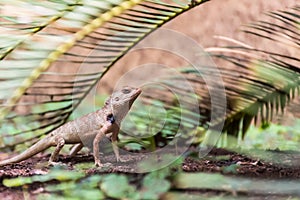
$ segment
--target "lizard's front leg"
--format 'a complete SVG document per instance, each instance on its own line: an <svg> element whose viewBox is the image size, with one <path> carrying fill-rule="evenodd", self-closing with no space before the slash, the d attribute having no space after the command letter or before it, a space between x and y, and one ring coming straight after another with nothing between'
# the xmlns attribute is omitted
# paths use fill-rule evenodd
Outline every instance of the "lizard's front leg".
<svg viewBox="0 0 300 200"><path fill-rule="evenodd" d="M99 143L101 140L105 135L105 134L102 130L102 128L96 135L95 139L94 137L93 146L93 153L94 157L95 165L101 167L104 165L102 164L101 163L99 153Z"/></svg>
<svg viewBox="0 0 300 200"><path fill-rule="evenodd" d="M121 159L119 153L119 148L117 144L118 135L119 131L119 128L115 128L113 131L111 139L112 141L112 145L114 153L116 157L117 162L122 162L125 161Z"/></svg>

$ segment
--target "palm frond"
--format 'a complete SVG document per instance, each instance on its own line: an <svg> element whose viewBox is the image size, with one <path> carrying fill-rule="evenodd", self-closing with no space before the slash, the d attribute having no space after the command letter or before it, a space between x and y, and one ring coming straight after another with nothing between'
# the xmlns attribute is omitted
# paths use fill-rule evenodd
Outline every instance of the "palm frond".
<svg viewBox="0 0 300 200"><path fill-rule="evenodd" d="M289 101L299 95L300 83L300 60L297 56L299 53L299 43L300 37L298 24L300 11L299 5L286 11L269 12L267 19L248 25L244 31L261 39L261 43L270 41L269 45L255 47L237 42L232 39L227 39L234 44L219 48L209 48L208 51L216 58L221 59L225 67L221 66L226 86L226 92L229 104L227 110L227 115L224 128L224 131L236 137L241 130L243 137L249 126L253 120L257 123L258 119L263 123L271 121L275 113L283 112Z"/></svg>
<svg viewBox="0 0 300 200"><path fill-rule="evenodd" d="M221 110L221 106L226 107L226 113L225 120L222 115L217 119L211 122L212 108L212 102L211 93L201 73L196 69L189 67L181 69L181 73L185 79L192 85L199 101L200 125L206 128L217 126L224 123L223 131L237 138L240 133L243 138L252 122L256 123L259 122L263 124L270 122L275 115L283 113L291 99L299 96L300 84L300 59L297 57L299 53L299 45L298 43L300 39L299 26L300 7L297 6L286 11L271 12L267 14L267 19L252 24L246 27L244 31L250 35L254 35L261 42L262 46L255 47L240 41L220 36L219 39L225 40L228 44L228 46L208 48L206 49L213 58L218 64L219 69L216 69L212 66L202 66L201 70L206 73L217 74L220 72L224 82L226 97L226 103L218 105ZM162 100L165 104L166 109L170 109L174 103L172 96L162 92L155 91L150 93L153 95L147 97L149 101L156 99ZM177 89L181 84L172 82L172 77L168 77L165 84ZM184 88L178 88L181 93L186 94L190 93ZM189 97L183 100L187 105L189 102ZM196 120L190 123L194 125L199 124ZM219 91L215 91L217 95Z"/></svg>
<svg viewBox="0 0 300 200"><path fill-rule="evenodd" d="M199 71L193 68L182 68L180 72L183 76L192 86L197 96L199 103L200 118L195 118L191 117L189 122L191 126L199 125L207 128L217 126L225 121L223 131L236 137L241 133L243 138L251 123L261 122L262 124L270 122L276 114L283 113L289 101L299 95L300 85L300 59L296 57L299 50L297 42L299 30L296 25L299 23L298 15L299 9L297 7L290 9L295 12L292 15L290 11L280 11L269 14L270 19L251 24L244 32L256 36L262 43L266 40L270 40L272 45L279 48L268 48L268 45L255 47L233 39L222 37L218 37L232 43L227 46L222 47L208 48L207 50L216 61L221 61L219 67L219 71L212 66L202 66L201 70L206 73L213 74L217 74L220 72L224 82L226 95L226 105L216 105L221 109L222 106L226 106L226 113L225 119L222 116L214 121L211 121L212 114L211 95L207 84ZM168 94L166 90L154 89L156 91L148 93L152 95L145 96L144 102L150 102L156 100L162 101L166 110L170 111L175 107L180 105L175 100L174 94ZM184 88L176 78L170 75L163 84L176 90L179 95L185 96L182 100L187 106L190 102L190 98L186 95L190 93L187 88ZM188 110L188 115L192 116L193 111ZM288 28L280 23L289 24ZM180 125L180 120L174 123ZM282 16L282 12L289 16ZM218 93L217 88L214 88L217 95ZM278 18L279 13L282 18ZM180 112L185 111L182 108Z"/></svg>
<svg viewBox="0 0 300 200"><path fill-rule="evenodd" d="M188 1L184 2L157 1L153 0L144 1L138 0L109 0L101 1L91 0L33 1L29 0L23 1L5 1L0 2L0 71L4 74L1 78L0 95L1 109L0 113L1 123L1 134L0 147L13 147L18 144L32 140L54 129L64 123L72 112L111 67L136 44L153 31L182 13L191 9L195 5L190 5ZM206 1L195 1L196 5L202 4ZM31 11L33 6L36 11Z"/></svg>

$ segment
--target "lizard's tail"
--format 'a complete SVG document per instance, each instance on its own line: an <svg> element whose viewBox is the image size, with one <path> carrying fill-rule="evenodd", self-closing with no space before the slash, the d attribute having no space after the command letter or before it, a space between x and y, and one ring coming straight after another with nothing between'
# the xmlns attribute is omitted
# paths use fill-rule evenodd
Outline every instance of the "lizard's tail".
<svg viewBox="0 0 300 200"><path fill-rule="evenodd" d="M0 166L3 166L8 164L15 163L25 160L35 155L40 152L45 150L51 146L52 146L51 139L50 141L48 137L45 138L36 143L28 149L26 150L22 153L16 156L9 159L4 160L0 161Z"/></svg>

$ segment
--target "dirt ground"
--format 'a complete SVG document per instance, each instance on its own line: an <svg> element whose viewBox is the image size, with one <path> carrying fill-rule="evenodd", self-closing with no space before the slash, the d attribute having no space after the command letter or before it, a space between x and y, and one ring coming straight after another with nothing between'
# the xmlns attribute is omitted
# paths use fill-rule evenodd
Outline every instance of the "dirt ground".
<svg viewBox="0 0 300 200"><path fill-rule="evenodd" d="M244 154L240 154L235 152L219 148L214 148L205 157L200 159L196 156L190 156L186 157L182 165L182 170L186 172L214 172L227 173L223 168L237 163L239 166L238 170L233 172L228 172L228 174L234 174L247 177L268 178L287 178L292 179L300 178L300 165L289 166L277 164L248 156ZM0 178L1 182L5 178L11 178L21 176L30 176L40 174L47 173L48 169L47 162L49 160L50 154L35 156L20 163L12 164L0 167ZM85 171L88 174L115 172L120 173L135 173L137 169L137 165L139 161L147 159L149 155L141 153L131 154L125 154L121 157L126 161L121 163L116 163L115 156L111 153L101 157L104 163L108 162L112 164L111 166L100 169L94 167ZM90 154L79 154L73 158L61 154L59 162L70 170L74 170L75 164L87 162L93 162L95 158ZM300 154L283 151L280 157L282 163L286 163L292 160L300 161ZM197 153L196 148L192 148L187 151L191 154Z"/></svg>
<svg viewBox="0 0 300 200"><path fill-rule="evenodd" d="M275 180L279 180L286 179L290 180L300 178L300 166L287 167L282 165L278 165L258 159L251 158L248 156L222 149L214 148L208 155L201 159L191 156L186 157L182 165L182 170L186 172L201 172L218 173L241 177L270 179ZM37 167L38 163L47 163L50 155L40 155L29 159L20 163L0 167L0 179L1 183L4 178L9 178L21 176L31 176L39 174L44 174L48 172L49 168L41 165ZM116 161L113 154L102 157L103 162L112 162L111 166L104 169L92 168L85 170L86 175L109 173L121 173L130 175L134 175L141 178L141 175L133 173L132 174L133 168L132 160L134 164L146 156L142 154L130 155L123 155L123 159L128 161L124 163L113 163ZM71 159L69 156L60 156L60 162L66 164L66 167L70 170L74 169L75 164L86 162L93 162L93 155L79 155ZM23 189L21 187L13 188L8 188L0 184L0 199L23 199L24 197ZM41 193L45 183L35 182L26 189L29 196L33 197ZM291 160L300 160L300 154L292 154L289 152L284 152L287 154L282 158L282 163ZM236 165L239 167L235 170L228 170L230 166L234 166ZM213 195L214 191L200 191L203 193ZM198 153L194 147L188 150L191 153ZM255 195L257 199L262 199L259 195ZM220 191L215 191L215 192L216 196Z"/></svg>

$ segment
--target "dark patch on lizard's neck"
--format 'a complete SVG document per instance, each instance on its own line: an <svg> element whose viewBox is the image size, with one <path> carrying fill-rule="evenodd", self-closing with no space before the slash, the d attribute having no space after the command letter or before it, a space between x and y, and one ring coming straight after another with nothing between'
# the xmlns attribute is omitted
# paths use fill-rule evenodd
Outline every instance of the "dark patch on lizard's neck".
<svg viewBox="0 0 300 200"><path fill-rule="evenodd" d="M115 123L115 118L113 114L111 113L107 115L106 120L110 122L111 122L111 124Z"/></svg>

